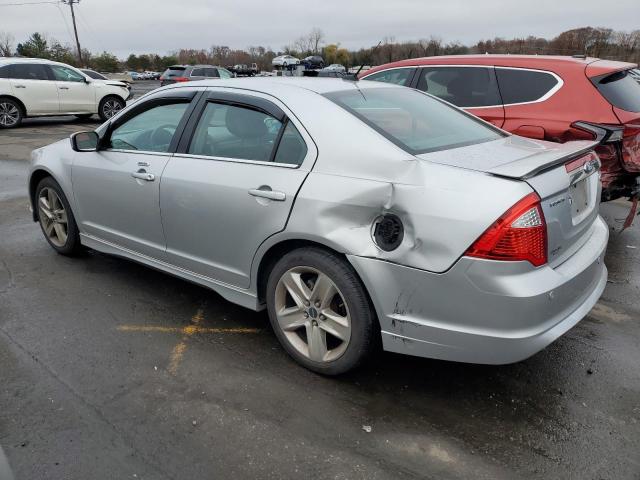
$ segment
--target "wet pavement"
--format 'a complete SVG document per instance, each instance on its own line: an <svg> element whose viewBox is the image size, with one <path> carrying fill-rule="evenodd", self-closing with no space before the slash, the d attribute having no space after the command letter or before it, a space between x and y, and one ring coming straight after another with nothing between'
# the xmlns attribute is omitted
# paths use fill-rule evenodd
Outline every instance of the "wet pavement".
<svg viewBox="0 0 640 480"><path fill-rule="evenodd" d="M103 479L306 478L373 479L378 478L489 479L536 478L638 480L640 471L640 225L619 233L629 204L621 201L604 205L602 211L613 230L606 259L611 276L603 297L588 317L551 346L526 361L510 366L477 366L380 353L367 368L339 378L323 378L296 365L283 352L269 328L266 314L248 311L227 302L213 292L134 263L93 252L71 259L54 254L29 216L25 180L29 150L65 137L72 132L98 125L62 118L28 121L22 128L0 132L0 442L18 479Z"/></svg>

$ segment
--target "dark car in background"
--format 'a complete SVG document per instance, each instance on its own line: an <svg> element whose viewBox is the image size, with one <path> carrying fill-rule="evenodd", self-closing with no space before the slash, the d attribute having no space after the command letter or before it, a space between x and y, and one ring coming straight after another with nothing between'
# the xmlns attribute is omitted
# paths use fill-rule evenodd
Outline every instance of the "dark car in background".
<svg viewBox="0 0 640 480"><path fill-rule="evenodd" d="M309 56L303 59L301 63L308 69L321 69L325 67L325 63L323 57L316 55L312 55L314 56Z"/></svg>
<svg viewBox="0 0 640 480"><path fill-rule="evenodd" d="M374 68L361 75L360 79L381 81L416 88L440 98L516 135L562 143L572 140L591 139L601 141L596 150L602 164L602 201L625 197L632 199L640 197L640 85L637 81L637 65L582 56L466 55L417 58L391 63Z"/></svg>
<svg viewBox="0 0 640 480"><path fill-rule="evenodd" d="M164 73L160 76L161 86L182 82L194 81L217 78L232 78L233 74L226 69L222 67L210 65L174 65L167 68Z"/></svg>

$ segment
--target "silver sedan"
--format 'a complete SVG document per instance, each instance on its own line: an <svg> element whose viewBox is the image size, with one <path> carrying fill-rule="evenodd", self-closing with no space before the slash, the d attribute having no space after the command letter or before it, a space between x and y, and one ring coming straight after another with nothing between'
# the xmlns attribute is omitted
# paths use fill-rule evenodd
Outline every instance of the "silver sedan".
<svg viewBox="0 0 640 480"><path fill-rule="evenodd" d="M172 85L146 95L94 131L83 132L33 152L29 183L34 221L38 221L49 244L60 254L71 255L86 247L127 258L209 287L230 301L254 310L267 309L272 327L284 348L299 364L322 374L339 374L359 365L380 346L387 351L464 362L499 364L520 361L542 349L579 322L599 299L608 273L603 261L609 231L598 214L600 194L599 163L591 142L554 144L515 137L422 92L386 84L329 79L273 79L206 81Z"/></svg>

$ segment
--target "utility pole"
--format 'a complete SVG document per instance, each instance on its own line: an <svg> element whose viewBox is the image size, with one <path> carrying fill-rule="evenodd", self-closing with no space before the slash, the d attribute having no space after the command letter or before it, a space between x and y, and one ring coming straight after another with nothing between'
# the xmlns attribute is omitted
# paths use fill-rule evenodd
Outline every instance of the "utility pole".
<svg viewBox="0 0 640 480"><path fill-rule="evenodd" d="M78 54L79 66L81 67L83 66L81 49L79 40L78 35L74 10L73 6L75 3L79 3L80 0L61 0L63 4L68 4L70 7L73 24L74 30L77 49Z"/></svg>

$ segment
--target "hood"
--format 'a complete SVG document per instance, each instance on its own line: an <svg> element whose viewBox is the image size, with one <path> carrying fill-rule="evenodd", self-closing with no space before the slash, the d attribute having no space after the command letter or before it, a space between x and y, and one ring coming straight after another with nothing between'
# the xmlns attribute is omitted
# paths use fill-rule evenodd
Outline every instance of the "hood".
<svg viewBox="0 0 640 480"><path fill-rule="evenodd" d="M121 81L107 80L103 80L102 82L107 85L128 88L128 85L125 83Z"/></svg>
<svg viewBox="0 0 640 480"><path fill-rule="evenodd" d="M578 155L596 147L597 142L589 141L575 141L562 144L538 140L533 140L513 135L504 138L470 146L417 155L417 157L435 163L477 171L489 173L498 176L519 179L526 179L558 164L566 162L567 157Z"/></svg>

